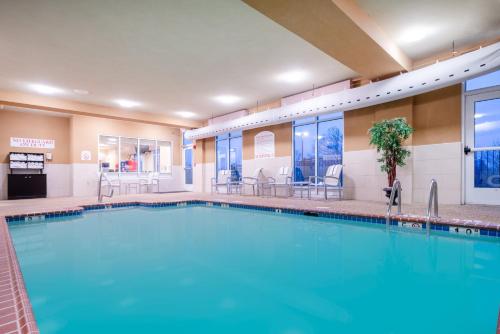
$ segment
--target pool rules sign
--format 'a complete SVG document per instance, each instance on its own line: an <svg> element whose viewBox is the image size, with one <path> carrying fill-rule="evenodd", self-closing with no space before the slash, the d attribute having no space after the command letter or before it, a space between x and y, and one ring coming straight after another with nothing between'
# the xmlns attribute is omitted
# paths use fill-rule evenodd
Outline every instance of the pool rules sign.
<svg viewBox="0 0 500 334"><path fill-rule="evenodd" d="M262 131L255 136L254 141L254 155L255 159L274 158L275 154L275 137L273 132L267 131Z"/></svg>
<svg viewBox="0 0 500 334"><path fill-rule="evenodd" d="M15 137L11 137L10 140L10 146L13 147L22 147L33 148L54 149L55 147L55 140L49 139L24 138Z"/></svg>

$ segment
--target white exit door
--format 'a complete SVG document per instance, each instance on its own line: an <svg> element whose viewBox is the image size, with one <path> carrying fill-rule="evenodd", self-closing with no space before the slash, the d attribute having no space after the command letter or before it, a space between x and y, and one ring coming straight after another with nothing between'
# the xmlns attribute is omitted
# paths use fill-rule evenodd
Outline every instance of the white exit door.
<svg viewBox="0 0 500 334"><path fill-rule="evenodd" d="M489 91L465 96L465 199L466 203L477 204L485 204L500 205L500 90Z"/></svg>

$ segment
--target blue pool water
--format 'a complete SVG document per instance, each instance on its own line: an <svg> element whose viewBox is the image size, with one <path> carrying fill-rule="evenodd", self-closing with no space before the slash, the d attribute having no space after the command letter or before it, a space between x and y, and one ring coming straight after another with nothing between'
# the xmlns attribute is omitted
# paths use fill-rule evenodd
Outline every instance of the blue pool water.
<svg viewBox="0 0 500 334"><path fill-rule="evenodd" d="M388 231L382 226L249 210L213 208L201 206L157 209L135 208L86 213L81 217L9 226L37 321L42 333L271 333L294 334L317 333L445 333L494 334L500 302L500 242L482 239L469 239L418 233L407 231Z"/></svg>

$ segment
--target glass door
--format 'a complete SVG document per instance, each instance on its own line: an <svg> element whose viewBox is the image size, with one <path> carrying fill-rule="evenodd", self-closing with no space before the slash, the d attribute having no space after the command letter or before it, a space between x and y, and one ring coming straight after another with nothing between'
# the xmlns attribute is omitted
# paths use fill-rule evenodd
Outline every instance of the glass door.
<svg viewBox="0 0 500 334"><path fill-rule="evenodd" d="M182 161L184 172L184 189L188 191L194 191L193 178L193 140L186 139L183 132L182 145Z"/></svg>
<svg viewBox="0 0 500 334"><path fill-rule="evenodd" d="M184 153L184 161L185 181L185 185L189 187L193 185L193 150L190 146L189 148L185 148L183 149Z"/></svg>
<svg viewBox="0 0 500 334"><path fill-rule="evenodd" d="M466 107L465 114L465 199L466 203L477 204L487 204L500 205L500 90L492 90L472 95L466 95L465 103Z"/></svg>

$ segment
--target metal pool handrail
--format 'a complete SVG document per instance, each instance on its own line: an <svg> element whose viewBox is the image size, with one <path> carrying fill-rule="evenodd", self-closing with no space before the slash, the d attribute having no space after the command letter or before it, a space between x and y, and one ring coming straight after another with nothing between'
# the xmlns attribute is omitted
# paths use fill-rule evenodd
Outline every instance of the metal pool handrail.
<svg viewBox="0 0 500 334"><path fill-rule="evenodd" d="M113 196L114 190L110 181L107 177L104 172L101 172L100 174L98 186L98 201L100 204L103 200L103 197L107 197L111 198ZM106 181L109 187L109 193L106 195L102 194L102 183L103 179Z"/></svg>
<svg viewBox="0 0 500 334"><path fill-rule="evenodd" d="M430 183L429 192L428 204L427 211L427 230L430 230L430 223L431 217L438 217L438 185L436 180L432 179Z"/></svg>
<svg viewBox="0 0 500 334"><path fill-rule="evenodd" d="M390 226L390 219L392 208L392 204L394 201L396 193L398 194L398 209L397 214L400 216L401 212L402 190L400 181L396 178L393 183L393 184L389 201L386 213L386 225Z"/></svg>

